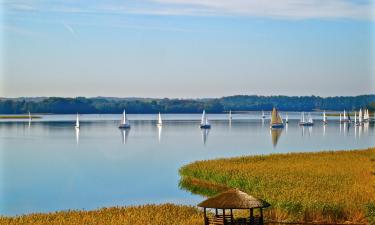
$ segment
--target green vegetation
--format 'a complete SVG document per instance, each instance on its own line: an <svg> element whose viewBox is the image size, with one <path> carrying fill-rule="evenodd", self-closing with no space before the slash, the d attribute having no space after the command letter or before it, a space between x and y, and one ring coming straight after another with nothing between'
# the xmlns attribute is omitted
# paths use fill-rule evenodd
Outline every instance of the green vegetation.
<svg viewBox="0 0 375 225"><path fill-rule="evenodd" d="M197 208L188 206L181 206L170 204L164 204L160 205L149 205L129 207L118 207L106 208L90 211L68 211L40 214L35 214L13 217L0 217L0 224L5 225L18 225L22 224L35 225L49 225L53 224L64 225L80 225L84 224L97 225L175 225L200 225L203 221L203 215Z"/></svg>
<svg viewBox="0 0 375 225"><path fill-rule="evenodd" d="M166 98L162 99L144 98L112 98L108 97L86 98L82 97L74 98L60 98L56 97L44 98L0 98L0 114L20 114L29 112L34 113L60 113L64 114L81 113L121 113L125 107L128 113L155 113L159 112L166 113L201 113L203 109L210 113L220 113L231 110L234 111L254 111L265 110L271 111L274 106L283 111L302 111L325 110L353 110L361 107L365 107L370 103L375 101L375 95L364 95L352 97L329 97L325 98L314 96L303 96L299 97L281 96L258 96L254 95L250 96L239 95L219 98L193 99L170 99Z"/></svg>
<svg viewBox="0 0 375 225"><path fill-rule="evenodd" d="M29 116L27 115L0 115L0 119L29 119ZM31 116L32 119L39 119L42 117L38 116Z"/></svg>
<svg viewBox="0 0 375 225"><path fill-rule="evenodd" d="M264 156L253 156L195 162L180 168L181 181L179 186L192 192L206 196L211 196L230 187L236 187L271 203L272 207L266 211L266 218L281 221L291 221L350 222L368 222L375 221L375 148L365 150L309 153L276 154Z"/></svg>

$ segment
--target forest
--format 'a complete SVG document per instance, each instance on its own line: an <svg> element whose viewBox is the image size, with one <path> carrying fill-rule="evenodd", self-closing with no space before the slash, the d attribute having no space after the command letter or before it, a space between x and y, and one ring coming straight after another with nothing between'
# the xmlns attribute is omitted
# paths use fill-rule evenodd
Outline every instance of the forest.
<svg viewBox="0 0 375 225"><path fill-rule="evenodd" d="M325 110L329 111L346 110L352 110L367 107L373 110L375 109L375 95L345 96L330 97L308 96L269 96L247 95L232 96L217 98L185 99L174 99L164 98L160 99L152 98L126 98L104 97L84 98L86 97L66 98L62 97L12 98L0 98L0 114L21 114L29 112L36 113L70 114L75 113L81 113L92 114L97 113L101 114L120 113L125 109L129 113L200 113L204 109L209 113L222 113L230 110L234 111L257 111L261 110L270 111L273 107L277 107L280 111L314 111Z"/></svg>

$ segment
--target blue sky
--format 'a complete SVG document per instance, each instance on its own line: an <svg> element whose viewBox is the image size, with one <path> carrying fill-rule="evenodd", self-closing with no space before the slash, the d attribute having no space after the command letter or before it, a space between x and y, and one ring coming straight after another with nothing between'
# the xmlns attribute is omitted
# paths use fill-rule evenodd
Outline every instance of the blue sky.
<svg viewBox="0 0 375 225"><path fill-rule="evenodd" d="M375 93L374 37L375 1L359 0L231 0L129 0L125 1L53 0L6 0L1 3L0 28L1 32L0 47L1 53L0 96L12 97L23 96L87 96L194 97L217 97L236 94L285 95L351 95Z"/></svg>

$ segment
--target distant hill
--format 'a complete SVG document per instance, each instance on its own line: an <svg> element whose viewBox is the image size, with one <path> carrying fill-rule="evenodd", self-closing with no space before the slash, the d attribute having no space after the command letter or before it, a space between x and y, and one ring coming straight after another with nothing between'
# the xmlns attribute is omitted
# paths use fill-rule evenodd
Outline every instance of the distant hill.
<svg viewBox="0 0 375 225"><path fill-rule="evenodd" d="M0 98L0 114L18 114L30 112L35 113L54 113L69 114L78 112L81 113L120 113L124 108L130 113L200 113L204 109L209 113L219 113L231 110L234 111L254 111L265 110L270 111L274 106L283 111L303 111L334 110L352 110L367 106L375 103L375 95L323 97L313 96L277 96L238 95L219 98L189 99L171 99L165 98L161 99L153 98L140 98L132 97L128 98L106 97L85 98L85 97L70 98L54 97L40 97L30 98L26 97L18 98Z"/></svg>

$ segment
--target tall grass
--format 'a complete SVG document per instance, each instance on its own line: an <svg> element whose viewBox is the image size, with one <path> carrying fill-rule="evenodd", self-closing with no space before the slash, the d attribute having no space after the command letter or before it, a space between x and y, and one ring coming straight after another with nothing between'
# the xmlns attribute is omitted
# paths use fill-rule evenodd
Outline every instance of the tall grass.
<svg viewBox="0 0 375 225"><path fill-rule="evenodd" d="M0 217L0 224L3 225L51 225L81 225L85 224L92 225L197 225L203 223L203 217L201 212L197 208L188 206L182 206L170 204L163 204L161 205L149 205L129 207L118 207L106 208L90 211L67 211L43 214L33 214L15 217Z"/></svg>
<svg viewBox="0 0 375 225"><path fill-rule="evenodd" d="M374 173L375 157L375 147L366 150L307 153L277 154L262 156L254 156L212 160L196 162L185 166L180 169L180 174L182 178L180 182L181 187L206 196L210 196L229 187L236 187L271 203L272 207L265 212L268 219L280 220L334 222L369 222L375 217L375 177Z"/></svg>

